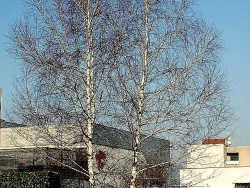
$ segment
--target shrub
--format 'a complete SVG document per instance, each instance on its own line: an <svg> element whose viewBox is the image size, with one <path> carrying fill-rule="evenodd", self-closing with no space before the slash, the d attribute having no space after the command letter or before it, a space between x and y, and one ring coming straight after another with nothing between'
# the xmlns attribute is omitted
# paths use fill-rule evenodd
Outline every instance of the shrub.
<svg viewBox="0 0 250 188"><path fill-rule="evenodd" d="M0 175L0 187L3 188L61 188L59 174L51 171L37 171L33 172L1 172Z"/></svg>

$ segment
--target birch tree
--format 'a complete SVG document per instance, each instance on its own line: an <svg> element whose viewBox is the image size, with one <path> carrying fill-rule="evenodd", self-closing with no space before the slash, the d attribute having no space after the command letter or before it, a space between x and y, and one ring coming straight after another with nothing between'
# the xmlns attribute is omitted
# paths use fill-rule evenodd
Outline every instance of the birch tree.
<svg viewBox="0 0 250 188"><path fill-rule="evenodd" d="M173 163L181 163L187 154L183 149L187 145L217 135L226 128L230 114L223 75L218 64L221 47L219 35L215 28L209 26L202 20L197 18L192 10L190 1L184 0L141 0L135 1L119 0L115 1L93 0L80 1L76 0L33 0L28 2L32 8L32 16L13 27L11 37L13 44L12 52L24 62L24 78L18 86L19 91L14 112L22 123L30 125L39 125L51 143L63 146L67 144L48 133L48 127L43 125L62 125L69 124L78 129L73 129L66 132L58 126L58 133L75 135L71 139L72 144L86 140L88 163L88 170L81 169L82 173L88 176L90 183L93 187L96 181L93 170L93 148L92 144L93 130L93 125L99 123L118 127L129 132L127 143L132 143L133 159L128 166L130 173L124 172L124 176L128 178L130 188L136 187L137 181L152 169L160 169L168 167ZM171 140L171 146L172 159L162 156L169 152L169 144L158 149L156 145L145 146L148 141L154 137ZM150 154L151 158L146 165L141 162L140 156L145 153Z"/></svg>
<svg viewBox="0 0 250 188"><path fill-rule="evenodd" d="M147 169L151 169L166 165L182 162L187 154L184 148L188 145L202 141L203 139L219 135L229 124L230 120L230 109L226 95L227 91L223 74L220 69L219 60L221 47L219 35L215 28L207 25L203 20L197 18L191 8L191 4L186 0L175 1L169 0L142 0L140 1L129 1L123 2L122 11L126 12L127 16L127 25L120 28L120 34L122 32L121 43L118 56L113 57L117 63L114 71L112 75L113 81L110 86L110 115L113 123L131 132L134 151L130 177L130 188L136 187L136 182ZM162 157L160 152L156 153L157 148L146 148L150 151L144 151L142 144L152 137L159 137L171 140L172 146L171 151L173 159L159 162L154 161L146 167L139 165L138 154L153 151L154 158Z"/></svg>
<svg viewBox="0 0 250 188"><path fill-rule="evenodd" d="M97 0L34 0L26 2L30 10L25 19L14 25L10 36L12 43L11 52L15 54L23 63L23 77L19 80L17 88L18 94L15 100L15 106L14 113L19 122L26 125L35 125L40 127L40 137L44 136L51 144L59 146L62 148L80 142L85 141L87 153L87 169L79 167L82 174L88 177L90 185L93 187L95 183L93 161L93 125L100 123L100 117L98 114L102 108L102 93L105 92L105 84L108 79L108 73L107 64L108 57L104 50L108 50L106 45L111 38L108 32L108 25L105 20L111 12L109 9L111 1ZM61 132L61 135L70 134L75 130L71 140L66 143L50 134L49 125L59 125L56 132ZM61 129L65 125L74 125L71 130Z"/></svg>

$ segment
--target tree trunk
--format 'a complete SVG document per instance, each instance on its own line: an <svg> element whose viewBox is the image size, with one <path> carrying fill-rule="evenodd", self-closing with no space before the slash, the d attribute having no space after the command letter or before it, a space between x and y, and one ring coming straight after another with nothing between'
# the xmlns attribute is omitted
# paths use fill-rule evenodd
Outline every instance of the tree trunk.
<svg viewBox="0 0 250 188"><path fill-rule="evenodd" d="M137 115L138 117L137 122L138 122L136 131L135 135L134 152L134 159L132 167L131 176L131 181L130 188L135 188L136 186L136 180L138 173L138 157L140 144L141 130L143 123L143 116L145 100L145 86L147 81L148 69L148 56L149 38L149 34L150 30L149 25L149 4L148 0L144 0L145 8L145 34L144 43L142 49L142 60L143 60L141 65L142 67L142 72L140 84L140 90L138 104Z"/></svg>
<svg viewBox="0 0 250 188"><path fill-rule="evenodd" d="M94 61L93 56L94 52L93 51L93 44L92 25L92 21L90 13L90 0L88 0L87 4L87 15L86 19L87 31L86 36L87 34L87 85L86 89L87 99L87 132L88 140L87 147L88 161L88 165L89 179L90 187L94 187L94 175L93 156L93 146L92 142L93 134L93 127L95 120L95 111L94 88L94 82L93 63Z"/></svg>

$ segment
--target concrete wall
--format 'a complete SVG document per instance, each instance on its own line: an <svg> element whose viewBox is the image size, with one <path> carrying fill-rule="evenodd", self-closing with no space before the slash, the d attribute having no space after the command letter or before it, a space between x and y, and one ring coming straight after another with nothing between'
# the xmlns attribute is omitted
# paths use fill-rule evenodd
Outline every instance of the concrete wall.
<svg viewBox="0 0 250 188"><path fill-rule="evenodd" d="M234 188L236 183L250 183L250 146L231 147L227 147L223 144L203 144L201 145L197 145L189 146L188 150L189 153L187 161L187 169L180 169L180 178L181 186L187 186L188 188L197 187L228 188ZM227 161L227 153L239 153L239 161ZM232 163L235 162L235 164Z"/></svg>
<svg viewBox="0 0 250 188"><path fill-rule="evenodd" d="M95 153L99 150L103 151L106 154L106 158L104 162L104 167L102 170L98 170L97 165L97 163L95 163L94 170L96 174L96 179L97 177L98 181L96 181L96 186L99 187L128 187L127 183L128 179L128 177L131 173L132 162L132 158L133 154L131 150L120 149L116 148L111 148L104 146L95 146ZM139 159L139 163L143 166L147 162L142 154L140 154Z"/></svg>
<svg viewBox="0 0 250 188"><path fill-rule="evenodd" d="M20 148L52 148L57 148L61 145L65 148L79 148L77 147L85 148L86 146L83 140L81 143L77 138L80 132L74 127L67 126L63 127L50 126L45 129L40 127L28 127L6 128L0 128L0 149L1 151ZM95 181L97 187L126 187L126 182L130 173L131 168L133 160L132 161L133 154L132 150L117 148L112 148L107 146L103 146L95 144L93 150L93 156L95 161L95 154L100 150L106 154L105 164L103 170L98 170L97 163L98 162L94 161L94 172L96 175L96 183ZM146 160L141 153L139 159L141 165L146 164Z"/></svg>
<svg viewBox="0 0 250 188"><path fill-rule="evenodd" d="M26 127L4 128L0 128L0 149L8 148L8 149L12 148L41 147L78 147L83 146L84 140L79 140L83 137L80 135L83 135L80 127L74 126L34 126L30 127Z"/></svg>
<svg viewBox="0 0 250 188"><path fill-rule="evenodd" d="M94 165L95 169L94 169L98 182L96 181L97 187L127 187L126 182L131 173L130 171L133 160L132 141L132 137L129 132L116 129L99 125L94 128L94 138L93 136L94 148L93 156L95 160L95 155L98 150L102 150L106 155L105 165L102 170L98 170L96 161ZM80 148L84 150L86 147L86 140L83 135L84 135L80 126L66 125L68 126L34 126L30 127L26 126L21 127L3 128L0 129L0 150L6 150L22 148L46 148L55 149L62 148L70 151L75 148ZM151 164L165 162L170 160L170 141L152 137L145 142L140 149L144 152L140 154L139 160L142 166L146 164L146 158ZM73 155L72 160L75 159Z"/></svg>
<svg viewBox="0 0 250 188"><path fill-rule="evenodd" d="M226 158L225 151L226 151L225 146L224 144L208 144L204 145L193 145L188 147L188 151L187 168L196 168L215 167L224 167L225 162Z"/></svg>
<svg viewBox="0 0 250 188"><path fill-rule="evenodd" d="M235 168L231 167L233 168L212 168L192 169L182 169L180 172L181 185L183 186L187 186L187 188L200 187L221 188L234 188L236 182L239 183L245 183L244 179L242 178L247 177L249 183L249 181L250 167L245 167Z"/></svg>
<svg viewBox="0 0 250 188"><path fill-rule="evenodd" d="M22 128L1 128L0 131L0 148L3 149L7 149L23 147L35 147L41 140L41 136L39 139L39 134L32 128L28 127L26 128L20 127ZM44 140L43 143L39 143L39 145L45 145Z"/></svg>

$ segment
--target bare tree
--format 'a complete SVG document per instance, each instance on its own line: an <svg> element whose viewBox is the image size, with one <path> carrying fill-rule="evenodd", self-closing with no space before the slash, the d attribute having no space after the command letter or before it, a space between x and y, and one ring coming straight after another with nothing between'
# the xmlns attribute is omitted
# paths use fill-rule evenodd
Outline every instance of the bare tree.
<svg viewBox="0 0 250 188"><path fill-rule="evenodd" d="M116 64L112 77L113 81L110 86L110 113L111 119L114 123L131 132L133 143L133 157L130 180L130 188L136 187L136 180L147 169L157 168L162 165L180 162L184 159L187 154L184 149L188 145L219 134L229 125L230 115L230 110L225 92L227 92L223 75L218 64L221 47L219 35L215 28L209 26L202 20L197 18L192 11L190 2L186 0L175 1L169 0L143 0L139 1L123 1L122 11L127 15L125 25L120 26L120 33L122 33L119 50L119 55L114 57ZM153 137L160 137L169 139L172 143L172 148L173 158L168 160L163 161L159 160L146 167L140 167L138 156L140 152L145 153L143 144ZM163 154L159 148L157 153L157 146L153 146L154 158L161 158ZM149 153L151 148L146 148Z"/></svg>
<svg viewBox="0 0 250 188"><path fill-rule="evenodd" d="M205 21L195 18L188 0L141 0L137 1L73 0L33 0L28 2L32 11L29 18L15 25L12 31L11 38L13 43L11 51L24 62L24 77L20 81L18 96L15 102L16 106L14 113L22 123L29 125L39 125L39 133L52 144L63 147L84 142L87 150L88 166L87 170L81 169L82 173L88 176L90 184L94 186L95 180L93 166L93 126L99 123L116 125L130 133L127 138L133 152L130 173L124 172L124 176L129 178L129 187L134 188L138 179L152 171L166 167L183 160L187 154L183 149L185 145L194 143L201 139L217 135L224 130L229 119L229 107L227 102L224 78L218 63L221 46L219 36L215 29L206 25ZM170 151L169 144L148 144L153 137L158 137L171 140L172 144L173 159L168 156ZM61 134L51 134L50 125L58 125L56 133ZM142 162L141 153L148 156L147 166ZM71 139L59 139L60 135ZM31 141L37 141L32 136Z"/></svg>
<svg viewBox="0 0 250 188"><path fill-rule="evenodd" d="M30 12L25 20L20 22L13 26L11 35L12 45L11 51L24 62L23 69L23 77L19 81L17 85L18 95L15 101L15 107L14 112L20 123L28 125L38 125L40 137L44 136L49 143L62 147L84 142L87 152L88 166L87 170L81 168L83 174L87 176L92 187L95 181L94 177L93 162L93 125L100 123L100 117L98 114L102 111L102 96L105 91L105 86L108 79L109 69L107 69L108 61L107 44L111 37L108 31L111 30L105 20L111 12L111 6L112 1L98 0L41 0L33 0L27 2ZM52 134L48 125L58 125L55 131L65 136L73 134L70 141L63 141L59 139L58 135ZM74 125L71 129L63 127L66 125ZM31 140L36 141L33 136Z"/></svg>

